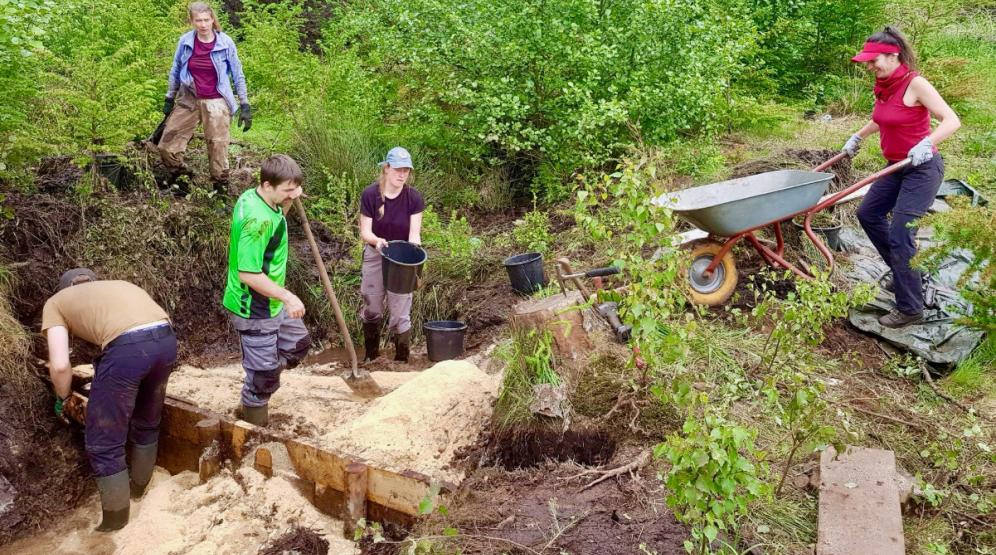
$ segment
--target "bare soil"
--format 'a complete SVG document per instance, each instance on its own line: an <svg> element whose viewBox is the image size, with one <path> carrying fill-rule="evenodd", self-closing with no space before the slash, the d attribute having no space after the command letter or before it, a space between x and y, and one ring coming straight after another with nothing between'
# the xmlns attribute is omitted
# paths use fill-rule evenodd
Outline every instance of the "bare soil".
<svg viewBox="0 0 996 555"><path fill-rule="evenodd" d="M607 480L589 489L581 490L593 478L589 477L570 479L584 469L570 463L549 462L533 468L513 471L493 467L481 469L466 479L448 502L446 516L436 514L413 532L412 537L447 527L454 527L460 535L446 542L464 553L568 553L574 555L607 555L639 553L642 544L650 551L663 554L684 553L682 543L687 536L685 528L676 521L664 502L664 493L655 477L653 468L645 468L634 480L629 476ZM611 467L630 462L639 452L639 448L625 448L613 457ZM368 546L364 553L393 553L388 546Z"/></svg>

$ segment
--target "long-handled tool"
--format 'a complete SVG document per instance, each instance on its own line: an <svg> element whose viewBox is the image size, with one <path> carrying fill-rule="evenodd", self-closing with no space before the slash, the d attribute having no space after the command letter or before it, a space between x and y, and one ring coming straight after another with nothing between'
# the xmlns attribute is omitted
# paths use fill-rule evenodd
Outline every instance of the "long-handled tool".
<svg viewBox="0 0 996 555"><path fill-rule="evenodd" d="M310 224L300 199L295 199L294 203L304 227L305 234L308 242L324 288L329 301L333 308L337 323L350 356L351 371L342 377L353 392L364 397L375 397L383 394L380 387L367 371L359 369L355 349L336 296L331 284L326 267L310 228Z"/></svg>
<svg viewBox="0 0 996 555"><path fill-rule="evenodd" d="M569 260L565 258L559 258L556 264L556 272L558 281L564 295L567 295L566 281L569 280L573 282L583 296L586 302L590 300L591 294L580 278L597 278L616 274L620 272L619 268L613 267L607 267L594 269L584 272L574 273L571 268ZM618 304L614 302L604 302L594 306L597 313L604 318L613 330L619 343L626 343L631 338L631 327L623 324L618 315Z"/></svg>

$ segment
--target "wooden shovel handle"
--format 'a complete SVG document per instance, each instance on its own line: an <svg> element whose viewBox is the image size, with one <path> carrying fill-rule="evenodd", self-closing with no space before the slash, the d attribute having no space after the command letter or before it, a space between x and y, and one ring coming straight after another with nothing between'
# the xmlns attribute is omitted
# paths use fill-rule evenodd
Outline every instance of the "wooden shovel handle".
<svg viewBox="0 0 996 555"><path fill-rule="evenodd" d="M358 365L356 352L335 293L332 287L328 273L311 230L309 221L302 203L298 197L293 203L303 224L306 237L313 255L314 261L318 269L321 281L329 301L333 308L335 317L350 357L352 370L354 375L358 372Z"/></svg>

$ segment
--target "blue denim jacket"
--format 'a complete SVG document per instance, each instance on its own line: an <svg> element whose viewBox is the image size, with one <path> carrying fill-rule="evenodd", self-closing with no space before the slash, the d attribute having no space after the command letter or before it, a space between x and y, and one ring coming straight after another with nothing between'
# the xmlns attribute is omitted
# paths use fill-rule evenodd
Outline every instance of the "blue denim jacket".
<svg viewBox="0 0 996 555"><path fill-rule="evenodd" d="M230 108L230 113L234 116L238 107L233 92L229 75L235 86L235 92L239 98L241 103L248 103L246 81L234 42L227 34L215 30L216 39L214 47L211 53L211 58L217 73L217 91L225 98ZM179 40L169 75L166 98L174 98L181 84L191 91L195 90L192 76L189 70L189 61L193 54L195 35L196 31L192 30L182 35Z"/></svg>

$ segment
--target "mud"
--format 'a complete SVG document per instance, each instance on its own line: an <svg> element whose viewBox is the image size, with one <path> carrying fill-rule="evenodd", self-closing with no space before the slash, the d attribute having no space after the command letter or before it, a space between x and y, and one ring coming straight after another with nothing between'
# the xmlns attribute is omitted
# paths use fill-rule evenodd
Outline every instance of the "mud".
<svg viewBox="0 0 996 555"><path fill-rule="evenodd" d="M571 479L584 469L568 463L548 463L536 468L512 471L495 468L482 469L468 477L447 503L447 516L435 514L412 534L437 533L444 527L455 527L462 536L446 544L467 554L526 553L512 543L545 553L569 553L573 555L607 555L657 552L661 554L684 553L682 543L688 534L664 505L664 492L656 482L655 469L646 467L634 482L629 476L608 480L581 492L591 477ZM636 456L637 450L627 449L613 458L610 466L625 464ZM640 545L645 545L648 551L641 551Z"/></svg>
<svg viewBox="0 0 996 555"><path fill-rule="evenodd" d="M596 429L570 429L565 431L555 428L534 427L523 429L513 429L494 432L488 442L487 457L493 460L496 465L511 470L540 466L549 460L567 462L572 461L583 466L601 466L611 459L616 449L616 441L606 432Z"/></svg>

